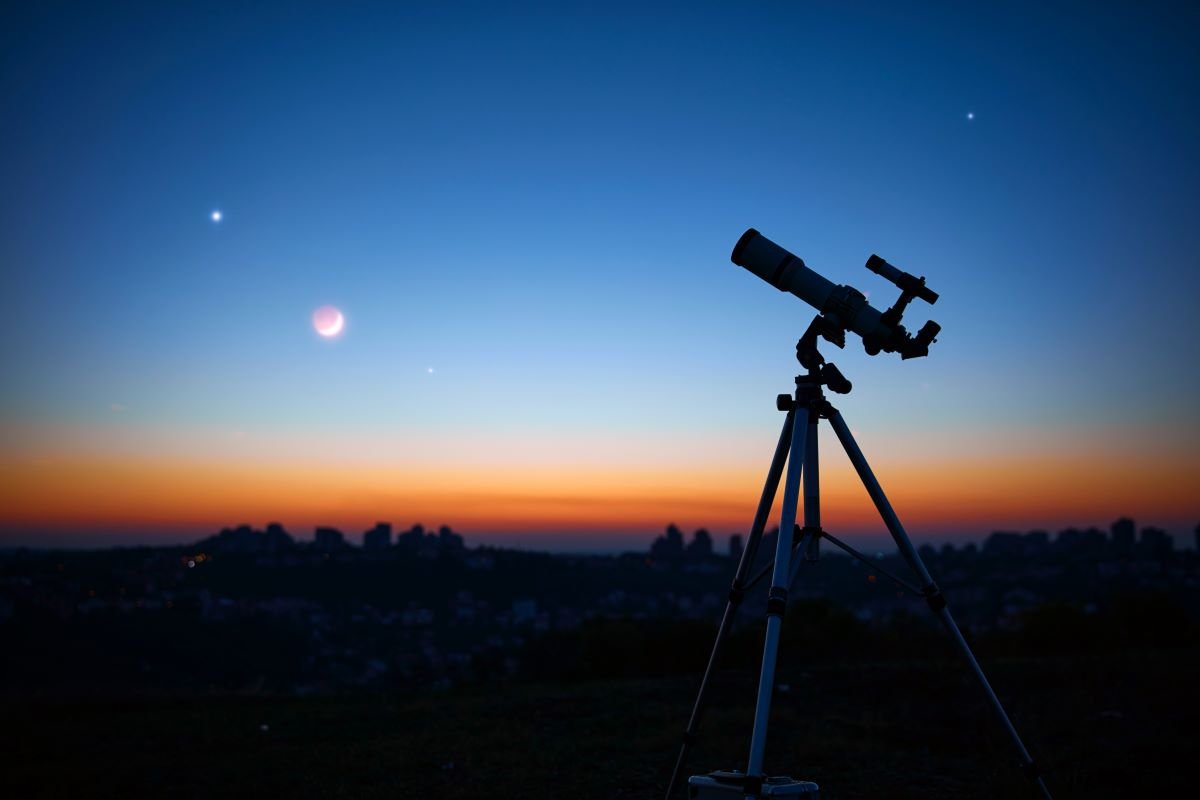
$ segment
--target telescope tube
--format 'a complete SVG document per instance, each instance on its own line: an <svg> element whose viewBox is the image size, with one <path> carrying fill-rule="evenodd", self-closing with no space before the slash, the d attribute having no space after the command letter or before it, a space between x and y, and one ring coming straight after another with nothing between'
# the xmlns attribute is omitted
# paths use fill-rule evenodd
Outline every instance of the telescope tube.
<svg viewBox="0 0 1200 800"><path fill-rule="evenodd" d="M880 312L867 303L865 296L851 286L837 285L807 267L801 259L751 228L745 232L734 247L731 257L733 263L746 269L780 290L791 293L815 308L822 314L835 317L840 325L870 341L887 342L892 336L894 328L882 322Z"/></svg>
<svg viewBox="0 0 1200 800"><path fill-rule="evenodd" d="M748 270L781 291L790 292L819 310L823 308L836 287L833 283L807 267L801 259L773 242L751 227L740 238L732 251L731 258L733 263Z"/></svg>

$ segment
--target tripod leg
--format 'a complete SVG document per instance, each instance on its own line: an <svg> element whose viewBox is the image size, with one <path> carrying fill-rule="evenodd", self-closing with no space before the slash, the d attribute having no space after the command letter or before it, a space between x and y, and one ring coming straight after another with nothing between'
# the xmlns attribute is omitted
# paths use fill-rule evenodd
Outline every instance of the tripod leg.
<svg viewBox="0 0 1200 800"><path fill-rule="evenodd" d="M818 414L810 414L809 427L806 443L805 465L803 477L804 497L804 527L813 532L821 528L819 472L818 429L819 418ZM820 538L813 534L809 539L807 549L804 554L804 561L814 561L818 558Z"/></svg>
<svg viewBox="0 0 1200 800"><path fill-rule="evenodd" d="M708 686L715 670L724 641L743 598L746 577L754 562L768 517L772 508L791 442L794 419L794 410L788 410L763 489L746 545L739 560L726 605L682 742L666 793L667 800L673 795L689 748L694 739L704 708Z"/></svg>
<svg viewBox="0 0 1200 800"><path fill-rule="evenodd" d="M761 781L768 723L783 614L786 608L792 545L808 429L809 408L797 406L785 483L780 526L776 546L775 562L767 606L767 624L751 744L746 773L748 782Z"/></svg>
<svg viewBox="0 0 1200 800"><path fill-rule="evenodd" d="M789 586L793 585L803 563L818 561L819 553L821 520L820 509L818 432L819 416L810 413L806 441L805 461L802 476L804 500L803 512L804 530L802 537L795 550L799 557L794 559L789 579Z"/></svg>
<svg viewBox="0 0 1200 800"><path fill-rule="evenodd" d="M1030 755L949 611L944 597L933 581L918 553L912 544L840 413L835 410L829 416L831 424L904 559L920 579L927 602L950 634L967 664L974 674L993 709L1013 743L1020 757L1023 771L1036 785L1045 799L1050 800L1051 796Z"/></svg>

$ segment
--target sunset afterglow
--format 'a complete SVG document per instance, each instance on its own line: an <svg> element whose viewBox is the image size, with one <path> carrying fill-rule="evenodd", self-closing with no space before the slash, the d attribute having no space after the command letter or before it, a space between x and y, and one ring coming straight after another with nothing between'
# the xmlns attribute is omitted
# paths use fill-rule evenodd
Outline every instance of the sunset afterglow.
<svg viewBox="0 0 1200 800"><path fill-rule="evenodd" d="M619 448L581 439L579 452L550 442L532 443L496 434L464 438L396 435L372 442L302 441L209 431L192 434L76 430L68 439L93 442L89 452L50 449L9 452L0 465L0 496L10 525L40 530L52 541L93 528L100 540L131 541L143 536L178 540L233 523L280 521L299 533L332 522L353 531L385 518L401 525L449 523L488 542L543 543L565 549L613 549L636 546L668 522L724 534L746 531L761 487L771 440L686 442L686 437L661 438L654 449L632 443L625 461ZM1187 468L1190 453L1163 445L1155 455L1130 453L1122 460L1108 459L1088 438L1015 447L990 442L998 452L986 457L947 448L920 458L906 458L902 442L859 434L864 447L875 445L874 468L910 528L940 540L957 540L1003 527L1101 525L1124 513L1169 523L1188 519L1198 486ZM823 514L829 529L851 536L883 534L867 496L828 431L822 460ZM435 452L416 467L388 453ZM140 437L143 444L118 455L100 446L107 439L113 450ZM685 456L676 463L662 455L672 451ZM990 443L978 439L971 445L986 451Z"/></svg>

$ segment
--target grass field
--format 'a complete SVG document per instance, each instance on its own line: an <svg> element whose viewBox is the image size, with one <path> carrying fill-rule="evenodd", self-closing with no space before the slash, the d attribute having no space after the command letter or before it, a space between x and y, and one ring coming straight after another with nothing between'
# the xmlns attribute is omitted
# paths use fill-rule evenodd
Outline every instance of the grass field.
<svg viewBox="0 0 1200 800"><path fill-rule="evenodd" d="M415 696L146 698L122 701L5 701L1 795L8 798L167 797L360 798L658 798L663 791L699 678L557 684L506 684ZM1017 798L1034 796L1013 767L1009 746L963 669L955 662L927 661L790 667L783 672L772 718L767 770L819 782L824 800L860 798ZM993 661L984 665L1058 798L1179 797L1198 745L1200 652L1177 651L1152 654ZM746 757L755 676L741 671L721 676L687 772L732 768Z"/></svg>

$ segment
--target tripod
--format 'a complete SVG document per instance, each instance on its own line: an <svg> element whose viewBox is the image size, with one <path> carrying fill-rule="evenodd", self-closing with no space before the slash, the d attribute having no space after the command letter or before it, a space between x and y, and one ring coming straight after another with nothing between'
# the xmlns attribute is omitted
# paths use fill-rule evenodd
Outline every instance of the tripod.
<svg viewBox="0 0 1200 800"><path fill-rule="evenodd" d="M772 571L766 614L766 630L749 755L745 773L719 773L721 781L740 783L744 797L757 798L763 795L764 779L763 763L782 623L787 604L787 593L803 558L815 560L819 541L823 538L924 598L951 637L1017 751L1023 771L1046 800L1052 799L1033 761L952 616L945 599L922 562L839 411L825 397L823 386L837 393L849 393L851 385L832 364L826 364L816 350L817 334L834 341L818 317L797 346L798 358L809 372L796 378L795 396L779 395L776 406L787 413L746 545L743 551L666 794L667 800L673 795L690 745L694 742L708 690L726 636L747 590ZM865 556L821 529L817 426L822 418L829 422L904 559L919 580L919 589L872 564ZM774 559L753 578L749 577L786 462L787 467L781 518ZM795 519L803 480L803 528Z"/></svg>

